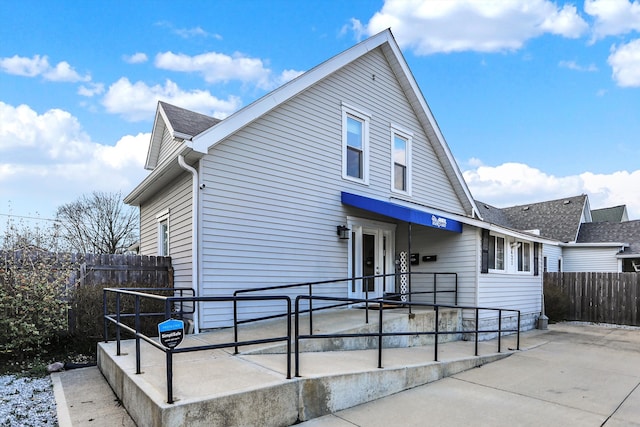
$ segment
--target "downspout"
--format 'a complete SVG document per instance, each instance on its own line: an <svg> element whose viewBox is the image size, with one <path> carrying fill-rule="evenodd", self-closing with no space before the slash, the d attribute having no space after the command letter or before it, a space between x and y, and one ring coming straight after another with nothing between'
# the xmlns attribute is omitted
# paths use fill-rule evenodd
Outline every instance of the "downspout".
<svg viewBox="0 0 640 427"><path fill-rule="evenodd" d="M180 167L192 174L192 286L195 292L195 296L199 296L199 285L198 281L199 267L199 253L198 251L199 235L198 231L199 227L199 189L198 174L197 170L186 163L183 155L178 155L178 163ZM199 333L199 322L200 304L194 303L197 305L193 315L194 331L195 335Z"/></svg>

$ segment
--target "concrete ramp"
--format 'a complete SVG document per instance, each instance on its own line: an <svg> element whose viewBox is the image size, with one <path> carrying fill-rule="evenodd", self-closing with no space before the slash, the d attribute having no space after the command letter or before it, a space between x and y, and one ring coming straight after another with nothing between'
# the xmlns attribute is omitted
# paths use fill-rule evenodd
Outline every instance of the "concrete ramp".
<svg viewBox="0 0 640 427"><path fill-rule="evenodd" d="M135 374L135 342L131 340L121 342L122 355L116 356L116 342L102 343L98 345L98 365L103 374L138 426L287 426L367 402L440 379L508 356L515 345L515 336L503 338L502 353L497 353L496 341L480 343L478 357L474 357L474 343L461 341L439 343L438 361L434 361L434 345L397 346L383 350L383 368L378 368L378 351L370 348L334 351L309 351L300 354L299 377L286 380L287 357L285 353L260 351L257 347L234 356L233 349L199 351L174 355L173 389L174 403L167 404L167 383L164 353L146 343L141 344L141 374ZM364 327L355 323L344 329L347 317L357 314L352 310L340 310L331 316L331 321L314 320L314 330L322 331L326 328L341 330ZM231 331L225 330L186 336L184 346L228 340ZM240 339L250 339L260 328L242 330ZM342 325L341 329L331 326L331 322Z"/></svg>

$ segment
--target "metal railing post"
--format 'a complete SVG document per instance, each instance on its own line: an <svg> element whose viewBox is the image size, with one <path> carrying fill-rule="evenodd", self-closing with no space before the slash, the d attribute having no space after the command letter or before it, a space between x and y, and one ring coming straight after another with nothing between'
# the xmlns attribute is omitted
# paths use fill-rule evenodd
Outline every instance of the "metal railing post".
<svg viewBox="0 0 640 427"><path fill-rule="evenodd" d="M521 314L520 310L518 310L517 333L517 350L520 350L520 336L521 318Z"/></svg>
<svg viewBox="0 0 640 427"><path fill-rule="evenodd" d="M295 349L294 347L295 355L295 377L299 377L299 346L299 301L300 297L298 296L295 301L295 310L294 315L295 323L294 321L295 331Z"/></svg>
<svg viewBox="0 0 640 427"><path fill-rule="evenodd" d="M435 350L434 351L434 361L438 361L438 352L439 330L439 306L435 305L435 341L434 346Z"/></svg>
<svg viewBox="0 0 640 427"><path fill-rule="evenodd" d="M291 301L290 297L286 297L287 307L287 313L288 313L286 321L287 325L287 379L291 379Z"/></svg>
<svg viewBox="0 0 640 427"><path fill-rule="evenodd" d="M238 323L237 302L237 296L235 292L234 295L233 304L234 326L234 341L236 344L234 348L234 354L239 354L239 348L237 344L238 340Z"/></svg>
<svg viewBox="0 0 640 427"><path fill-rule="evenodd" d="M502 325L502 310L498 310L499 315L498 324L498 353L502 352L501 351L501 345Z"/></svg>
<svg viewBox="0 0 640 427"><path fill-rule="evenodd" d="M475 307L475 356L478 356L478 343L479 325L479 309Z"/></svg>
<svg viewBox="0 0 640 427"><path fill-rule="evenodd" d="M116 296L116 339L117 342L116 347L117 347L116 351L116 355L119 356L121 355L121 342L120 337L121 339L120 330L120 293L117 293Z"/></svg>
<svg viewBox="0 0 640 427"><path fill-rule="evenodd" d="M310 335L313 335L313 293L312 284L309 284L309 301L308 305L309 309L309 323Z"/></svg>
<svg viewBox="0 0 640 427"><path fill-rule="evenodd" d="M378 368L382 368L382 359L383 337L383 306L381 303L379 310L379 317L378 340Z"/></svg>
<svg viewBox="0 0 640 427"><path fill-rule="evenodd" d="M456 273L454 273L455 277L455 305L458 305L458 274Z"/></svg>
<svg viewBox="0 0 640 427"><path fill-rule="evenodd" d="M107 313L108 309L107 298L107 290L103 288L103 312L104 342L108 344L108 328Z"/></svg>
<svg viewBox="0 0 640 427"><path fill-rule="evenodd" d="M140 299L139 295L135 295L135 334L136 356L136 374L141 374L141 357L140 338L139 333L140 335Z"/></svg>
<svg viewBox="0 0 640 427"><path fill-rule="evenodd" d="M434 290L434 304L437 304L437 275L435 272L433 276Z"/></svg>
<svg viewBox="0 0 640 427"><path fill-rule="evenodd" d="M173 396L173 386L172 382L173 378L172 361L172 350L170 349L165 350L166 354L166 370L167 392L167 403L172 404L174 403Z"/></svg>

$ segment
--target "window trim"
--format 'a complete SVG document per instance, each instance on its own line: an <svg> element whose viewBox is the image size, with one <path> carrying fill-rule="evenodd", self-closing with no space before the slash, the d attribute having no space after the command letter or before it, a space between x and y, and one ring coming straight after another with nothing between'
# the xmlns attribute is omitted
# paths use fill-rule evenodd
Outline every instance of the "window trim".
<svg viewBox="0 0 640 427"><path fill-rule="evenodd" d="M363 110L341 103L342 119L342 177L343 179L365 184L369 185L369 130L371 115ZM348 175L347 170L348 164L347 157L348 153L347 134L347 121L349 117L362 122L362 178L355 177Z"/></svg>
<svg viewBox="0 0 640 427"><path fill-rule="evenodd" d="M157 250L158 256L169 256L170 252L170 209L166 209L156 215L157 227ZM163 224L166 224L166 232L163 234ZM164 234L166 233L166 242L165 244Z"/></svg>
<svg viewBox="0 0 640 427"><path fill-rule="evenodd" d="M390 137L391 153L390 157L391 171L391 191L395 193L411 196L412 190L412 148L413 132L408 131L396 125L391 124L390 129ZM402 190L395 188L395 140L396 136L406 141L405 158L405 184L406 188Z"/></svg>

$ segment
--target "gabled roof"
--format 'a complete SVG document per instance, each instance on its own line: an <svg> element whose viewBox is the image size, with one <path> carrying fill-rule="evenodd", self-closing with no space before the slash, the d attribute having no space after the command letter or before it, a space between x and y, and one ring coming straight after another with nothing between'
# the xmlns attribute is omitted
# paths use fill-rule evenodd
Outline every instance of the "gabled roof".
<svg viewBox="0 0 640 427"><path fill-rule="evenodd" d="M592 220L594 222L604 222L617 223L625 221L628 221L628 216L627 212L626 205L621 205L617 206L591 210Z"/></svg>
<svg viewBox="0 0 640 427"><path fill-rule="evenodd" d="M385 56L426 133L453 187L465 210L472 216L477 215L477 208L461 172L403 56L390 30L387 29L363 41L308 71L233 114L218 124L193 137L189 145L196 152L207 153L209 149L244 127L312 86L333 73L339 70L375 49L380 48Z"/></svg>
<svg viewBox="0 0 640 427"><path fill-rule="evenodd" d="M164 132L168 130L171 136L178 139L187 140L222 121L216 118L175 106L159 100L146 162L145 168L152 170L157 166Z"/></svg>
<svg viewBox="0 0 640 427"><path fill-rule="evenodd" d="M625 249L625 254L640 254L640 220L635 220L631 221L621 222L616 223L600 222L582 223L578 236L577 243L594 243L619 242L628 243L629 247Z"/></svg>
<svg viewBox="0 0 640 427"><path fill-rule="evenodd" d="M467 185L459 168L391 32L388 29L363 41L306 72L221 121L206 127L206 117L165 103L159 103L146 167L153 171L125 199L125 203L137 203L148 196L147 191L156 191L177 169L177 157L181 155L196 158L203 156L213 147L228 137L340 69L348 65L372 51L379 48L389 63L397 79L414 110L451 184L467 215L474 218L479 213ZM158 165L158 161L165 125L173 137L184 139L183 146L170 158ZM186 126L192 119L200 126L193 129Z"/></svg>
<svg viewBox="0 0 640 427"><path fill-rule="evenodd" d="M581 222L590 220L590 216L586 217L590 211L588 207L588 200L586 195L565 198L504 208L499 208L477 201L477 205L484 220L505 227L526 231L539 230L539 235L562 242L572 242L576 241Z"/></svg>

